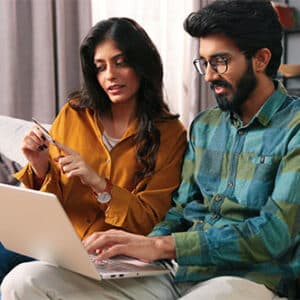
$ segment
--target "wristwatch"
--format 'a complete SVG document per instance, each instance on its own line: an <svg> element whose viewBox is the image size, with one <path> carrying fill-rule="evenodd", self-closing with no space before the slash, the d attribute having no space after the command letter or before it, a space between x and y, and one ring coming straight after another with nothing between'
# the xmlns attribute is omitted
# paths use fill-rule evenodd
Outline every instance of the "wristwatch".
<svg viewBox="0 0 300 300"><path fill-rule="evenodd" d="M102 192L98 193L94 193L96 194L97 201L100 203L108 203L111 199L112 197L111 193L113 185L111 181L109 179L105 178L106 184L105 188Z"/></svg>

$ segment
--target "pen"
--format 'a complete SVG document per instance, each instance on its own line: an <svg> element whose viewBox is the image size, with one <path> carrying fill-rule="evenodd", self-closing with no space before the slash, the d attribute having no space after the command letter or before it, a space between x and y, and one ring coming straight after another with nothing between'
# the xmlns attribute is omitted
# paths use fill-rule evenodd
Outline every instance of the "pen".
<svg viewBox="0 0 300 300"><path fill-rule="evenodd" d="M47 140L54 145L56 145L55 141L51 136L47 129L41 125L41 123L39 121L32 117L32 121L37 125L44 135Z"/></svg>

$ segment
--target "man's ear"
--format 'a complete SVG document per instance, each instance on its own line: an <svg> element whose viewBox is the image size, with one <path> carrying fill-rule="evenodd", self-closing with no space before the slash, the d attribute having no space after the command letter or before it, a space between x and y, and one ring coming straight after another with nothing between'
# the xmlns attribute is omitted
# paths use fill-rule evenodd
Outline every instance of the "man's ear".
<svg viewBox="0 0 300 300"><path fill-rule="evenodd" d="M256 72L265 72L265 70L269 63L272 55L271 51L267 48L260 48L255 54L253 58L253 67Z"/></svg>

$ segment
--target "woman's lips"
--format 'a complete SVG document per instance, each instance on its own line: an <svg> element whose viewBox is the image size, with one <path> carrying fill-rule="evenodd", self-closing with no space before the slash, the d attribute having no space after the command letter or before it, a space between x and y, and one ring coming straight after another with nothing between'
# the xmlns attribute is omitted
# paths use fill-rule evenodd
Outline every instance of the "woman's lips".
<svg viewBox="0 0 300 300"><path fill-rule="evenodd" d="M122 85L112 85L114 86L110 86L108 89L108 93L114 95L115 95L119 94L124 86Z"/></svg>

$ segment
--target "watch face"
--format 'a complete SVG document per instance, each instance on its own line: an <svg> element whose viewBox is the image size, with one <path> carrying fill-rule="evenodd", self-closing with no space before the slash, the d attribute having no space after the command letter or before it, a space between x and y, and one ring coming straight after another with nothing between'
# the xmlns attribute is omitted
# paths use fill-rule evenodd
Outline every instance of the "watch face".
<svg viewBox="0 0 300 300"><path fill-rule="evenodd" d="M97 200L101 203L106 203L110 201L111 199L111 194L107 192L103 192L103 193L97 195Z"/></svg>

